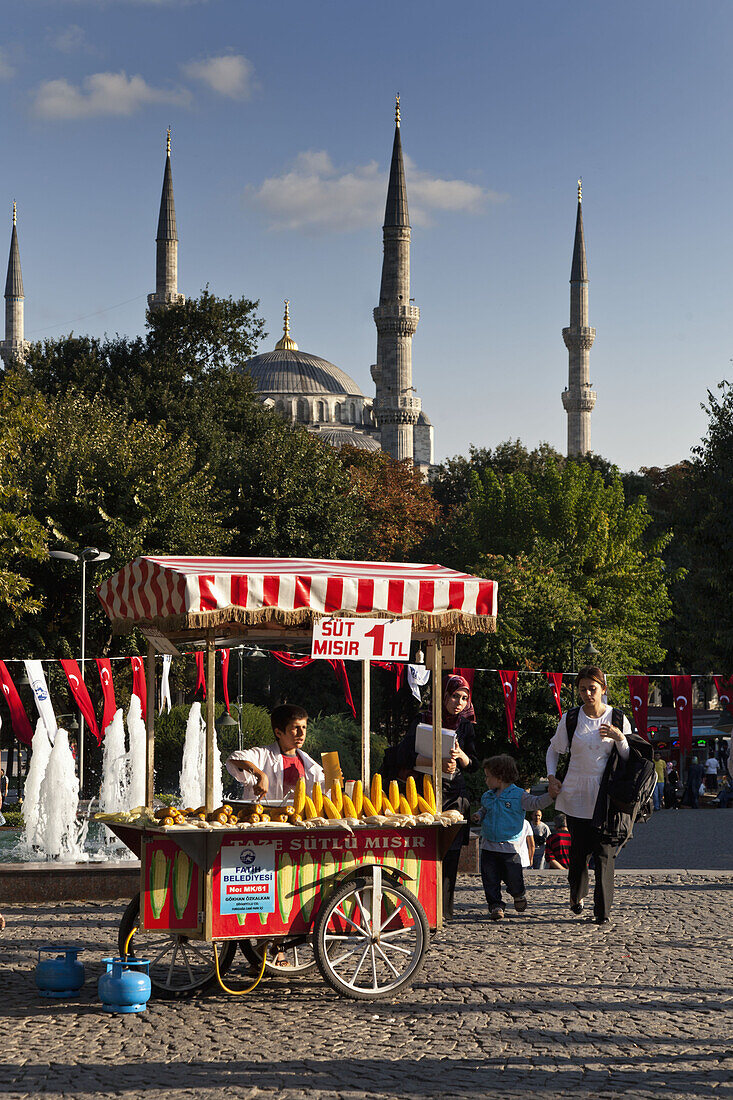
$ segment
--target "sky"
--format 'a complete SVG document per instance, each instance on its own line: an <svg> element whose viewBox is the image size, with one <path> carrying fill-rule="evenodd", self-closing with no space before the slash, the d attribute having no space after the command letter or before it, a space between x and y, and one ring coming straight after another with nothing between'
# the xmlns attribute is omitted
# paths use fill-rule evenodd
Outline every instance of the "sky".
<svg viewBox="0 0 733 1100"><path fill-rule="evenodd" d="M435 427L436 461L513 438L566 450L567 420L560 400L569 367L561 332L569 318L569 284L578 176L583 178L583 206L590 282L590 322L598 331L589 364L598 399L592 418L592 448L627 471L684 460L706 432L705 395L733 373L732 41L733 7L727 0L500 0L272 0L26 0L5 11L0 49L0 92L5 154L0 172L0 243L4 208L9 242L12 202L17 199L27 339L143 332L146 295L154 289L155 238L168 124L172 127L174 188L179 236L179 291L193 297L207 284L216 295L257 298L269 334L259 350L270 350L282 332L283 298L291 302L291 330L301 349L336 363L370 395L381 256L381 226L393 132L394 96L399 92L412 232L412 294L422 313L413 345L413 382Z"/></svg>

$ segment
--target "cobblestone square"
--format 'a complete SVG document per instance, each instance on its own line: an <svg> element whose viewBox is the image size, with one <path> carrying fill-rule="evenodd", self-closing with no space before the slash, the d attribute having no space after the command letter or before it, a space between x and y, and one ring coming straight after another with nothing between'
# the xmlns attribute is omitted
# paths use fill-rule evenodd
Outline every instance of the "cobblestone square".
<svg viewBox="0 0 733 1100"><path fill-rule="evenodd" d="M10 1100L40 1096L78 1100L111 1096L207 1099L312 1096L316 1100L440 1096L562 1097L579 1095L686 1098L733 1095L733 971L731 932L733 925L733 873L626 872L619 875L615 926L604 932L569 913L563 874L532 875L529 911L520 917L510 909L503 924L489 924L479 880L471 875L460 878L456 920L431 943L426 964L413 988L393 1002L350 1002L333 994L319 977L265 979L254 994L239 999L217 994L177 1003L153 1001L141 1017L104 1014L95 996L101 957L113 951L123 903L7 906L8 927L2 938L2 1001L5 1020L0 1094ZM34 991L33 968L40 943L84 943L87 983L77 1000L48 1003ZM248 976L240 954L226 981L240 987Z"/></svg>

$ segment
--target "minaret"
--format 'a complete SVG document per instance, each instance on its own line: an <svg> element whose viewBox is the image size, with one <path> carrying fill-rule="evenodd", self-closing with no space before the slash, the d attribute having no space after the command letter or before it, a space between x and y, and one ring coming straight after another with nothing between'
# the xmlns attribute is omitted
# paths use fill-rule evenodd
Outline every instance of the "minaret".
<svg viewBox="0 0 733 1100"><path fill-rule="evenodd" d="M397 95L395 115L395 132L383 230L383 262L379 305L374 310L374 318L377 329L377 361L371 372L376 385L374 412L380 432L382 449L397 459L414 459L414 427L421 412L421 402L415 395L412 383L411 342L419 320L419 309L410 303L410 229L400 131L400 103Z"/></svg>
<svg viewBox="0 0 733 1100"><path fill-rule="evenodd" d="M178 273L178 241L172 180L171 159L171 131L169 126L167 133L166 159L156 240L156 289L154 294L148 295L148 309L153 310L184 302L184 296L178 293L177 285Z"/></svg>
<svg viewBox="0 0 733 1100"><path fill-rule="evenodd" d="M5 338L0 344L0 355L7 367L14 361L23 361L29 344L24 338L24 293L16 224L17 220L16 203L13 202L12 232L5 290Z"/></svg>
<svg viewBox="0 0 733 1100"><path fill-rule="evenodd" d="M575 236L570 281L570 325L562 330L563 338L569 353L569 375L568 386L562 394L562 401L568 416L568 436L567 453L569 457L587 454L591 451L591 414L597 399L597 393L591 389L589 374L589 354L595 338L595 328L589 327L588 290L588 278L582 212L582 181L579 179Z"/></svg>

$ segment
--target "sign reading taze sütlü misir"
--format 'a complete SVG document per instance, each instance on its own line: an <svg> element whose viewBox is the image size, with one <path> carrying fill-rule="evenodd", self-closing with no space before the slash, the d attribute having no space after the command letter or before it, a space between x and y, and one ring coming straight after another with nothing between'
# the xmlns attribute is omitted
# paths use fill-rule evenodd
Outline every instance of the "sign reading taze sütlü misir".
<svg viewBox="0 0 733 1100"><path fill-rule="evenodd" d="M411 631L411 619L384 619L325 617L314 622L312 640L312 658L320 659L380 660L394 662L409 662Z"/></svg>

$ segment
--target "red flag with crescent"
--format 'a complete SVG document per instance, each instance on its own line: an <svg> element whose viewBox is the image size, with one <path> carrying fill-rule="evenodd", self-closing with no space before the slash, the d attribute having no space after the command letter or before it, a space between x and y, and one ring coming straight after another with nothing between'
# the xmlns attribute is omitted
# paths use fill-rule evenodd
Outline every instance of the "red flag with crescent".
<svg viewBox="0 0 733 1100"><path fill-rule="evenodd" d="M227 712L230 713L230 704L228 686L228 678L230 654L230 650L226 648L221 650L221 671L223 690L223 695Z"/></svg>
<svg viewBox="0 0 733 1100"><path fill-rule="evenodd" d="M719 700L722 706L726 707L731 714L733 714L733 676L726 679L715 676L714 680Z"/></svg>
<svg viewBox="0 0 733 1100"><path fill-rule="evenodd" d="M672 676L671 681L678 726L679 749L681 753L691 750L692 744L692 691L691 678L688 674L681 676Z"/></svg>
<svg viewBox="0 0 733 1100"><path fill-rule="evenodd" d="M27 716L16 688L4 662L0 660L0 686L11 714L12 727L15 735L20 742L27 745L31 745L34 731Z"/></svg>
<svg viewBox="0 0 733 1100"><path fill-rule="evenodd" d="M99 730L92 702L78 664L75 659L59 659L63 668L74 698L87 724L94 735L99 746L102 741L102 735Z"/></svg>
<svg viewBox="0 0 733 1100"><path fill-rule="evenodd" d="M515 746L518 744L514 729L515 722L516 704L517 671L498 670L504 696L506 717L508 734L509 738Z"/></svg>
<svg viewBox="0 0 733 1100"><path fill-rule="evenodd" d="M133 693L140 701L143 719L146 720L147 710L147 694L144 662L142 657L136 656L130 658L133 672Z"/></svg>
<svg viewBox="0 0 733 1100"><path fill-rule="evenodd" d="M562 713L561 693L563 674L547 672L546 676L550 684L554 700L556 704L560 717L562 717Z"/></svg>
<svg viewBox="0 0 733 1100"><path fill-rule="evenodd" d="M196 696L201 689L204 700L206 697L206 687L204 667L204 654L202 650L195 653L195 657L197 672L197 680L195 690L195 694Z"/></svg>
<svg viewBox="0 0 733 1100"><path fill-rule="evenodd" d="M637 732L648 741L648 697L649 677L644 675L630 675L627 677L629 688L631 707Z"/></svg>
<svg viewBox="0 0 733 1100"><path fill-rule="evenodd" d="M116 704L112 674L111 660L104 658L96 658L96 661L99 673L104 703L102 723L102 732L106 731L116 712Z"/></svg>

